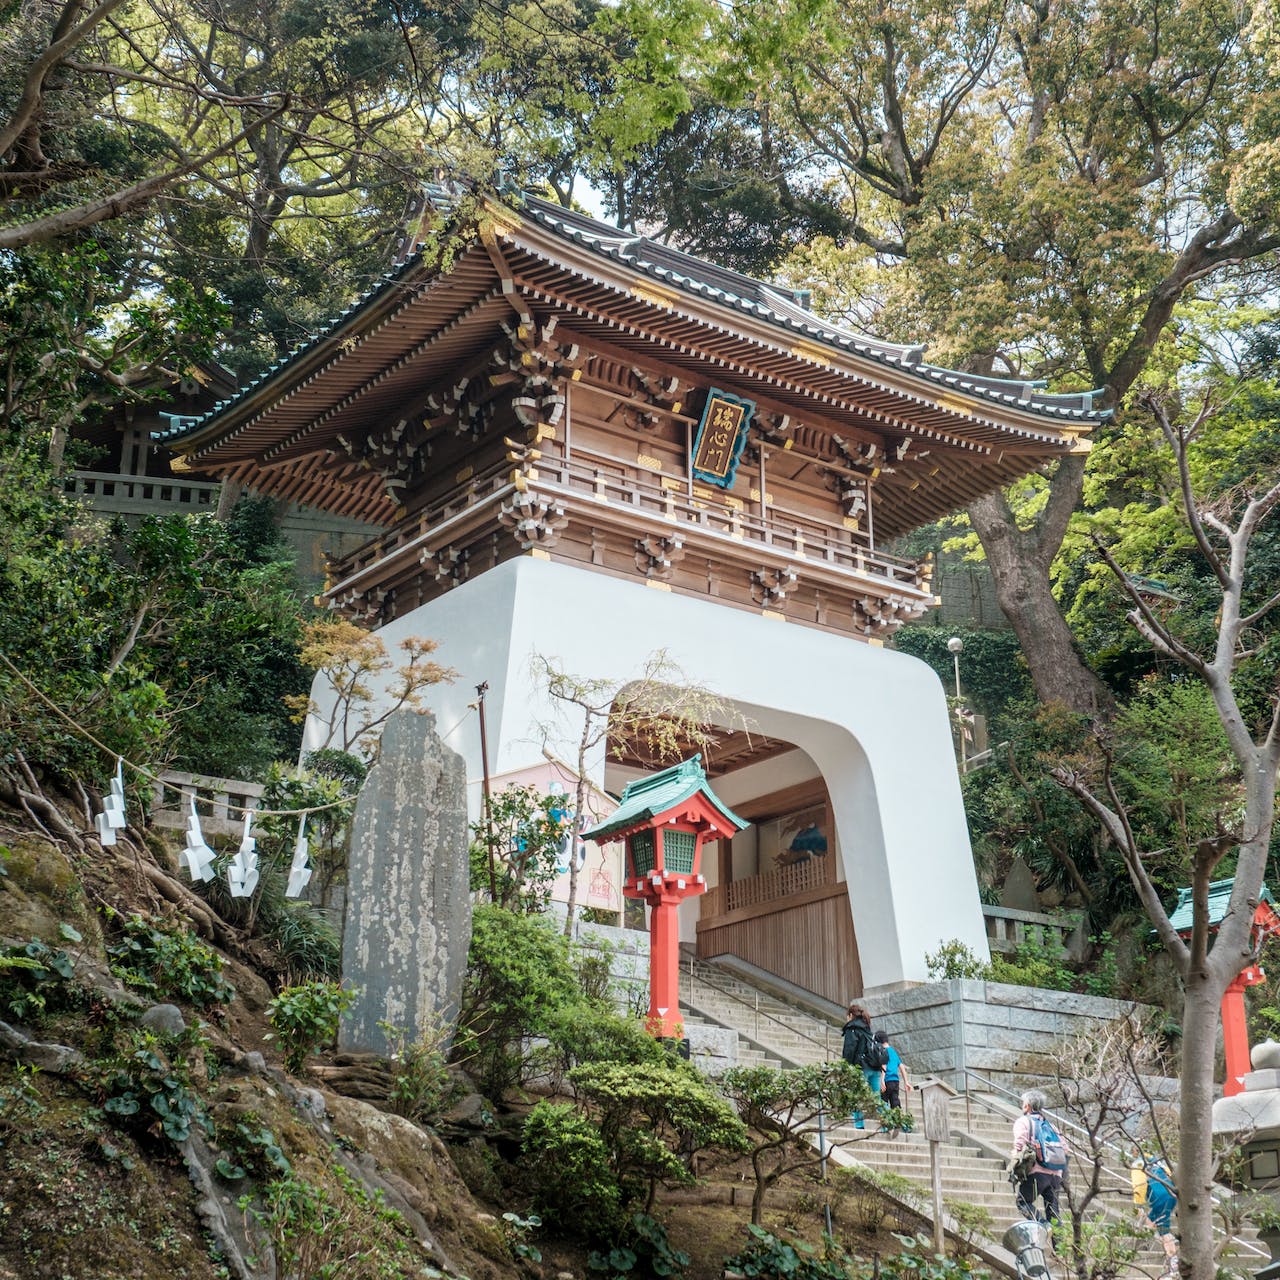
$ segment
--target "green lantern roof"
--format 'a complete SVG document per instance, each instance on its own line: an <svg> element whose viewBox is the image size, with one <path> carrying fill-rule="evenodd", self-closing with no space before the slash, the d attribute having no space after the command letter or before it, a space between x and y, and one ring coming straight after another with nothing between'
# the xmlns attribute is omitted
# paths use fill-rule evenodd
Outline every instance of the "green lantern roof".
<svg viewBox="0 0 1280 1280"><path fill-rule="evenodd" d="M1221 923L1226 914L1235 878L1211 882L1209 887L1208 904L1209 926L1213 927ZM1191 887L1180 888L1178 899L1170 916L1170 922L1175 931L1182 932L1190 931L1194 923ZM1261 887L1260 900L1274 905L1274 901L1265 884Z"/></svg>
<svg viewBox="0 0 1280 1280"><path fill-rule="evenodd" d="M700 753L689 759L660 772L627 784L616 810L600 824L583 832L582 837L602 841L617 832L642 824L700 794L725 818L726 826L739 831L748 825L718 799L708 785Z"/></svg>

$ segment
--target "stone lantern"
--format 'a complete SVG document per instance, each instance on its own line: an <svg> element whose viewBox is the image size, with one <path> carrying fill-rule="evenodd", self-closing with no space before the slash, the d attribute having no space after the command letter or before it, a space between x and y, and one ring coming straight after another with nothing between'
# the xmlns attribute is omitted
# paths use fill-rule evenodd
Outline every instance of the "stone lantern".
<svg viewBox="0 0 1280 1280"><path fill-rule="evenodd" d="M703 842L733 835L747 825L717 799L708 784L699 754L678 765L627 785L617 808L605 821L582 833L584 838L600 842L622 838L627 851L623 896L644 901L650 908L650 1002L646 1027L657 1038L677 1037L681 1024L678 991L678 906L684 899L704 893L707 886L700 867Z"/></svg>

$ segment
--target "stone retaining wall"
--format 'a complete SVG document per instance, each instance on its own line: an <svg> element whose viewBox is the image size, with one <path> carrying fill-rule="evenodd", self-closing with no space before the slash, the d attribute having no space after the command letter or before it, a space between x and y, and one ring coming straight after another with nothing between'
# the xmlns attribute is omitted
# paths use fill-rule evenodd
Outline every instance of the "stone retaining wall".
<svg viewBox="0 0 1280 1280"><path fill-rule="evenodd" d="M1114 1020L1134 1008L1131 1003L1091 996L975 980L955 979L867 997L863 1001L876 1027L888 1030L913 1079L934 1075L963 1090L965 1068L1010 1089L1053 1074L1051 1057L1060 1041L1077 1036L1096 1023Z"/></svg>

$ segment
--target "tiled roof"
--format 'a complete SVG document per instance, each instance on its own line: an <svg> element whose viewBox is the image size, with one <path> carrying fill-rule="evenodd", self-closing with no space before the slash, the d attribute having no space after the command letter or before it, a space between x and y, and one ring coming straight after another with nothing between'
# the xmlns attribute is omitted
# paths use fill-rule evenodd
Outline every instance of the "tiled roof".
<svg viewBox="0 0 1280 1280"><path fill-rule="evenodd" d="M981 376L945 369L922 362L923 347L886 343L827 321L801 305L787 289L718 266L643 236L638 236L532 195L508 198L513 208L553 234L686 294L732 308L813 343L900 369L950 391L1022 409L1056 422L1095 423L1110 416L1111 411L1093 408L1097 391L1057 394L1045 392L1043 383ZM228 399L218 402L203 418L177 418L169 429L155 434L155 439L172 443L206 425L286 370L364 310L375 298L423 266L421 246L392 271L387 273L330 322ZM434 186L429 194L436 210L447 213L456 201L458 192Z"/></svg>
<svg viewBox="0 0 1280 1280"><path fill-rule="evenodd" d="M955 391L1028 409L1059 419L1095 422L1110 417L1110 410L1094 410L1093 401L1100 391L1057 394L1045 393L1043 383L967 374L922 363L923 347L883 342L826 321L804 307L780 287L718 266L643 236L638 236L530 195L522 206L539 224L669 286L745 312L821 344L902 368Z"/></svg>
<svg viewBox="0 0 1280 1280"><path fill-rule="evenodd" d="M1234 882L1233 878L1212 882L1209 887L1208 903L1209 927L1217 926L1225 918ZM1194 923L1192 889L1187 887L1179 890L1178 900L1170 916L1170 922L1174 929L1179 932L1191 930ZM1273 899L1264 883L1260 895L1260 901L1273 903Z"/></svg>
<svg viewBox="0 0 1280 1280"><path fill-rule="evenodd" d="M615 833L648 821L700 793L739 831L748 824L720 801L710 789L699 754L670 768L629 783L624 790L617 809L601 823L582 833L584 838L603 840Z"/></svg>

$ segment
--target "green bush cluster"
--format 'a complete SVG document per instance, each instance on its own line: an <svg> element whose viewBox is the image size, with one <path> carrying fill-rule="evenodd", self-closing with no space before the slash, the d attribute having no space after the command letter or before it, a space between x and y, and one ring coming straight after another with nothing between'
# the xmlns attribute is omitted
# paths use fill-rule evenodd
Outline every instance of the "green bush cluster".
<svg viewBox="0 0 1280 1280"><path fill-rule="evenodd" d="M122 921L123 937L107 948L112 973L127 985L156 997L181 998L201 1008L229 1003L234 997L234 989L223 976L224 961L215 951L192 934L174 925L150 921L132 914Z"/></svg>
<svg viewBox="0 0 1280 1280"><path fill-rule="evenodd" d="M955 939L940 944L938 950L926 954L927 974L932 980L973 979L1060 991L1078 991L1097 996L1114 996L1118 985L1118 968L1111 934L1105 932L1091 941L1102 948L1099 960L1092 972L1078 972L1045 951L1043 940L1022 942L1010 956L995 952L988 963L980 960L966 944Z"/></svg>
<svg viewBox="0 0 1280 1280"><path fill-rule="evenodd" d="M192 1083L189 1061L189 1051L199 1049L204 1043L198 1030L190 1030L162 1044L159 1038L148 1032L135 1033L133 1046L116 1055L106 1063L98 1078L98 1088L103 1098L102 1111L121 1124L166 1137L177 1145L189 1139L194 1126L210 1137L214 1133L203 1104Z"/></svg>
<svg viewBox="0 0 1280 1280"><path fill-rule="evenodd" d="M296 1075L302 1071L306 1057L324 1045L335 1040L341 1015L354 1001L356 993L332 981L317 981L286 988L268 1005L267 1014L273 1030L271 1034L283 1050L285 1068Z"/></svg>
<svg viewBox="0 0 1280 1280"><path fill-rule="evenodd" d="M82 990L74 981L75 961L66 951L37 938L31 938L27 943L15 945L0 952L0 972L5 975L4 991L0 1004L11 1018L37 1025L49 1014L78 1005L82 1000ZM60 927L63 940L79 942L82 936L71 926L64 923Z"/></svg>

